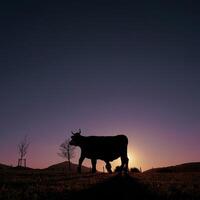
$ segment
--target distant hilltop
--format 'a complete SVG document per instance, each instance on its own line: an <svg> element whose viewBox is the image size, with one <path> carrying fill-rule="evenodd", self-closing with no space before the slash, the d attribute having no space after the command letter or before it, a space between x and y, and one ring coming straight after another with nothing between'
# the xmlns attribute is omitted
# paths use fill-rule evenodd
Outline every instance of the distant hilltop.
<svg viewBox="0 0 200 200"><path fill-rule="evenodd" d="M0 163L0 169L8 169L13 167L3 164Z"/></svg>
<svg viewBox="0 0 200 200"><path fill-rule="evenodd" d="M68 161L64 161L66 162L63 162L49 166L50 167L44 168L47 170L64 171L68 171L69 170L68 165ZM77 172L77 169L78 165L73 163L71 163L71 171L69 172ZM85 166L82 166L82 171L85 172L90 172L91 170L91 169Z"/></svg>
<svg viewBox="0 0 200 200"><path fill-rule="evenodd" d="M186 163L178 165L165 167L155 168L150 169L144 172L157 173L163 173L178 172L200 172L200 162L192 162L190 163Z"/></svg>
<svg viewBox="0 0 200 200"><path fill-rule="evenodd" d="M182 172L200 172L200 162L193 162L189 163L186 163L178 165L165 167L155 168L154 168L144 171L144 173L159 173ZM58 171L62 171L69 172L68 163L66 160L65 162L63 162L55 164L43 169L32 169L35 170L47 170ZM18 167L14 167L3 164L0 163L0 170L19 169L27 169L31 170L31 168ZM77 171L77 164L71 163L71 169L70 173L76 173ZM85 172L91 172L91 168L84 166L82 166L82 171Z"/></svg>
<svg viewBox="0 0 200 200"><path fill-rule="evenodd" d="M0 163L0 170L18 169L37 170L45 170L60 171L64 171L69 172L68 161L63 162L59 163L58 163L50 166L46 168L40 169L34 169L27 167L18 167L16 166L14 167L3 164ZM77 170L78 165L73 163L71 163L71 167L70 174L71 172L76 174ZM91 170L91 169L85 166L82 166L82 171L85 172L90 172Z"/></svg>

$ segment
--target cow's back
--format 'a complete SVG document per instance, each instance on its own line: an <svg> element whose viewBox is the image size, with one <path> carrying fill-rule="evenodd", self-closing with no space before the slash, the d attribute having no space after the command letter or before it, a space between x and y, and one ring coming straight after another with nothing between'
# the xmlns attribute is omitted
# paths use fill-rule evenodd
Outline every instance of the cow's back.
<svg viewBox="0 0 200 200"><path fill-rule="evenodd" d="M115 136L89 136L85 138L85 143L83 147L82 148L82 152L83 150L86 156L86 157L112 161L112 160L116 159L123 154L127 154L127 152L128 138L124 135L117 135Z"/></svg>

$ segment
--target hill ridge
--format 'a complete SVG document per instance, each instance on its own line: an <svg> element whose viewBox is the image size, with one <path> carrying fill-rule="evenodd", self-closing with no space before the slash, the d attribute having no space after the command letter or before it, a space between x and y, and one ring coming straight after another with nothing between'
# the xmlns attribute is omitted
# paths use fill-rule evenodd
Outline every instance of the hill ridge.
<svg viewBox="0 0 200 200"><path fill-rule="evenodd" d="M145 172L200 172L200 162L190 162L188 163L184 163L176 165L166 166L168 167L162 167L154 168L144 171Z"/></svg>

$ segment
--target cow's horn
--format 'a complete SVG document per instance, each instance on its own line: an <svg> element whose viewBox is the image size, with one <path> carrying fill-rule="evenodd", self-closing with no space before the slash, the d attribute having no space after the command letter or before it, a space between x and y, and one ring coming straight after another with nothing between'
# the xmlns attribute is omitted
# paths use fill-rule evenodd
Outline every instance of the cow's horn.
<svg viewBox="0 0 200 200"><path fill-rule="evenodd" d="M81 133L81 129L79 129L79 133Z"/></svg>
<svg viewBox="0 0 200 200"><path fill-rule="evenodd" d="M74 135L73 131L71 131L72 135Z"/></svg>

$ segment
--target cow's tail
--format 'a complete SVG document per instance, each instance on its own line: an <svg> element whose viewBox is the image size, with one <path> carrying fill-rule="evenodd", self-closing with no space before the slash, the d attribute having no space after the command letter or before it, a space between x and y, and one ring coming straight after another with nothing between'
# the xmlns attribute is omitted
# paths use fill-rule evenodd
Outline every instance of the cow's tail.
<svg viewBox="0 0 200 200"><path fill-rule="evenodd" d="M121 168L124 169L125 172L128 172L128 162L129 164L128 151L127 153L128 149L128 137L124 135L123 136L123 147L124 145L123 154L121 156L122 163Z"/></svg>

